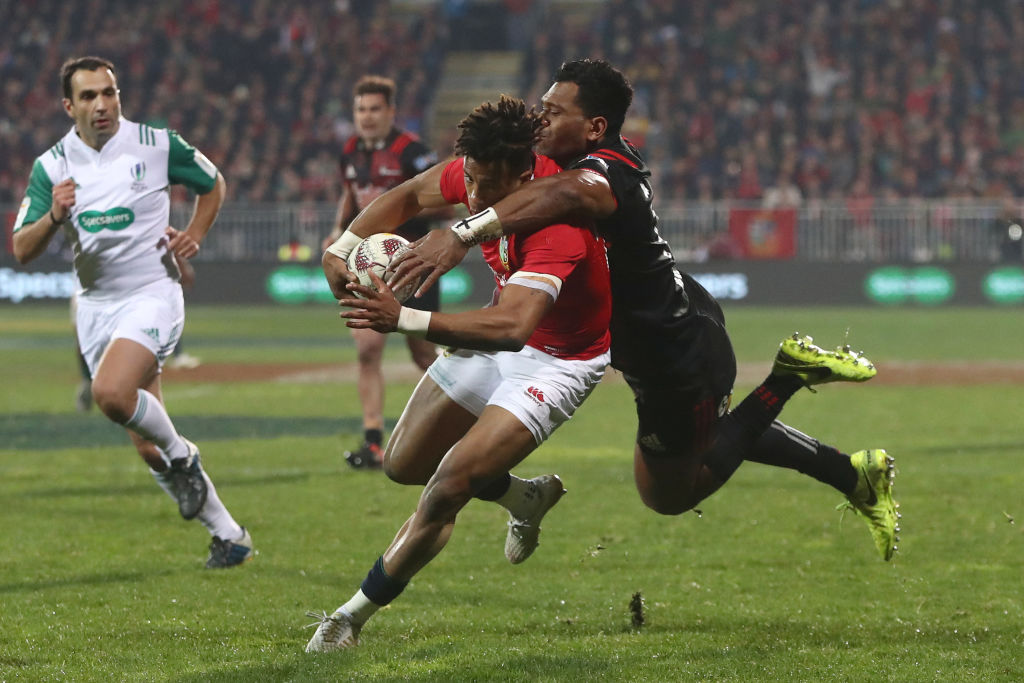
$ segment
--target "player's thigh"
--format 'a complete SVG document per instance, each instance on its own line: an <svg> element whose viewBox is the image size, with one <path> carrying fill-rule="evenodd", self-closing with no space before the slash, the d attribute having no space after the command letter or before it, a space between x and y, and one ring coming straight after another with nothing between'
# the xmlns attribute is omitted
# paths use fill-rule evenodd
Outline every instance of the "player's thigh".
<svg viewBox="0 0 1024 683"><path fill-rule="evenodd" d="M558 359L530 347L517 352L504 352L497 355L503 382L487 402L491 405L499 406L515 416L534 436L538 445L548 438L556 429L569 420L601 381L609 358L608 353L589 360L568 360Z"/></svg>
<svg viewBox="0 0 1024 683"><path fill-rule="evenodd" d="M436 470L439 463L451 447L466 434L477 419L476 415L457 403L445 393L429 375L424 375L413 392L389 439L384 455L384 466L389 478L404 484L425 484Z"/></svg>
<svg viewBox="0 0 1024 683"><path fill-rule="evenodd" d="M137 389L146 387L159 373L157 360L150 350L133 340L122 338L116 338L108 345L93 376L93 390L97 397L111 393L123 393L127 396L134 396Z"/></svg>
<svg viewBox="0 0 1024 683"><path fill-rule="evenodd" d="M461 505L497 477L509 471L529 455L538 445L533 434L515 415L498 406L488 405L466 435L451 448L441 461L435 473L428 483L424 497L439 496L453 503Z"/></svg>
<svg viewBox="0 0 1024 683"><path fill-rule="evenodd" d="M695 453L669 456L648 454L637 444L634 450L634 480L639 495L646 506L662 514L679 514L692 508L699 500L697 491L703 465L702 459Z"/></svg>
<svg viewBox="0 0 1024 683"><path fill-rule="evenodd" d="M352 329L351 331L353 340L360 360L364 361L368 360L375 361L381 358L387 339L386 335L370 329Z"/></svg>
<svg viewBox="0 0 1024 683"><path fill-rule="evenodd" d="M148 350L159 368L180 339L184 324L184 304L180 285L169 281L155 283L115 301L94 301L82 296L79 300L76 315L76 324L79 346L93 376L99 375L101 363L115 340L128 340ZM142 377L139 382L149 382L149 377Z"/></svg>

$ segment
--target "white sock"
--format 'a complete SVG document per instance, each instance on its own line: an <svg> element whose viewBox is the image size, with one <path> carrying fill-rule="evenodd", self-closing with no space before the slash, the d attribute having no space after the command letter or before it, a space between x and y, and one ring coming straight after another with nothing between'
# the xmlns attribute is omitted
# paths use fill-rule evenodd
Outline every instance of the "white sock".
<svg viewBox="0 0 1024 683"><path fill-rule="evenodd" d="M520 518L527 517L533 509L537 496L536 492L537 488L532 481L522 479L514 475L510 475L511 480L508 490L495 502L507 509L513 515Z"/></svg>
<svg viewBox="0 0 1024 683"><path fill-rule="evenodd" d="M206 500L197 517L212 535L225 540L239 540L244 533L241 527L233 518L220 499L212 482L204 470L203 476L207 486L207 496Z"/></svg>
<svg viewBox="0 0 1024 683"><path fill-rule="evenodd" d="M156 482L173 500L178 501L173 490L172 485L167 475L169 471L160 472L150 469L150 472Z"/></svg>
<svg viewBox="0 0 1024 683"><path fill-rule="evenodd" d="M136 409L133 416L123 425L127 428L158 446L168 459L173 460L188 457L189 452L186 444L176 430L162 403L151 393L143 389L138 389Z"/></svg>
<svg viewBox="0 0 1024 683"><path fill-rule="evenodd" d="M359 589L351 599L339 608L351 616L353 622L360 625L366 622L374 613L380 609L380 606L373 602Z"/></svg>

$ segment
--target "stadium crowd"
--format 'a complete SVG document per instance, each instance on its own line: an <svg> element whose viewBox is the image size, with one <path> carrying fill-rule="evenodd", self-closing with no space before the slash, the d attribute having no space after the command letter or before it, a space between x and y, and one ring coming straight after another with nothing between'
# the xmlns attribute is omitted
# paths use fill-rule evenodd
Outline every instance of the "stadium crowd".
<svg viewBox="0 0 1024 683"><path fill-rule="evenodd" d="M416 12L369 0L277 4L269 0L164 0L155 4L113 0L89 0L79 3L38 0L0 6L0 24L11 39L0 44L0 147L0 204L19 201L33 156L70 125L52 96L52 75L67 55L98 53L119 64L121 85L136 94L131 118L180 129L225 172L232 201L336 201L339 190L337 156L339 143L351 134L351 86L365 72L395 77L400 89L398 126L422 132L446 51L480 46L463 34L488 35L492 46L524 49L522 95L535 102L560 61L582 55L605 57L628 73L638 93L626 134L645 148L663 199L740 199L784 207L812 198L991 197L1024 196L1024 52L1015 48L1024 35L1024 3L1015 1L903 0L730 0L609 0L582 13L552 0L507 0L481 8L470 2L418 3Z"/></svg>

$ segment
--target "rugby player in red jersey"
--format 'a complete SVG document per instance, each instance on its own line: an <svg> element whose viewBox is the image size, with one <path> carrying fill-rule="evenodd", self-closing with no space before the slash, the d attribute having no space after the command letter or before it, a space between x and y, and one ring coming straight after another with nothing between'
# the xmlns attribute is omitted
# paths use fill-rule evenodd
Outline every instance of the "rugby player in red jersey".
<svg viewBox="0 0 1024 683"><path fill-rule="evenodd" d="M605 244L589 230L565 224L552 224L532 233L499 239L484 247L484 256L496 279L495 303L483 309L459 313L432 313L403 307L380 278L375 279L378 291L353 283L344 261L361 236L386 230L422 210L461 202L477 213L537 174L558 172L557 164L531 151L541 119L521 101L503 96L496 105L483 104L461 122L455 160L441 164L376 199L324 255L324 269L335 295L350 309L343 313L349 327L414 335L455 348L432 363L411 397L385 450L384 470L394 480L408 484L426 484L416 510L372 568L354 596L330 615L324 613L306 651L328 651L354 646L365 621L399 595L410 579L444 548L460 510L474 497L501 503L511 513L505 554L512 563L522 562L536 547L540 520L563 494L562 483L554 474L525 481L508 473L576 411L600 380L609 359L611 299Z"/></svg>

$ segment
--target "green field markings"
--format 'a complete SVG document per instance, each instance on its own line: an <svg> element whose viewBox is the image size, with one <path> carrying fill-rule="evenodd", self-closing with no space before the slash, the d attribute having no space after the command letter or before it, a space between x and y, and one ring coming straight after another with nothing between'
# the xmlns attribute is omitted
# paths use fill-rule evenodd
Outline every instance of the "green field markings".
<svg viewBox="0 0 1024 683"><path fill-rule="evenodd" d="M124 446L127 438L121 427L97 415L58 414L50 413L22 413L0 415L0 444L3 449L28 450L53 450L78 447L109 446ZM358 434L361 430L361 418L352 416L334 418L318 417L283 417L228 415L194 416L184 415L174 417L175 427L195 442L229 440L246 438L263 439L287 436L329 436L341 434ZM396 420L390 417L386 422L392 426Z"/></svg>

